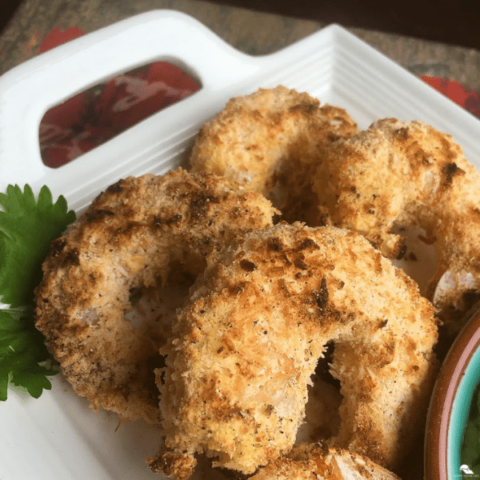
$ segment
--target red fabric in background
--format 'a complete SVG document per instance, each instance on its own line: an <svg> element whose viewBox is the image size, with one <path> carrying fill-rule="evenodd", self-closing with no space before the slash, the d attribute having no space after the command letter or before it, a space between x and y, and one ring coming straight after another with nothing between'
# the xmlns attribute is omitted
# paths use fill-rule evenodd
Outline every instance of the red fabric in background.
<svg viewBox="0 0 480 480"><path fill-rule="evenodd" d="M437 90L439 91L474 115L480 118L480 96L479 92L467 88L459 82L450 80L449 79L434 77L425 75L420 78Z"/></svg>
<svg viewBox="0 0 480 480"><path fill-rule="evenodd" d="M48 111L42 120L40 127L40 143L43 162L48 166L57 168L73 160L82 154L103 143L156 112L196 92L201 87L198 83L179 68L167 62L156 62L141 68L121 75L105 83L89 89L77 95ZM473 114L480 118L480 96L478 92L470 90L458 82L430 76L422 76L421 79ZM39 54L86 33L75 26L62 31L57 25L44 39L37 50Z"/></svg>
<svg viewBox="0 0 480 480"><path fill-rule="evenodd" d="M39 46L37 52L39 54L49 50L59 45L79 37L85 34L85 31L77 27L70 27L64 30L61 30L60 26L56 26L55 28L48 33Z"/></svg>

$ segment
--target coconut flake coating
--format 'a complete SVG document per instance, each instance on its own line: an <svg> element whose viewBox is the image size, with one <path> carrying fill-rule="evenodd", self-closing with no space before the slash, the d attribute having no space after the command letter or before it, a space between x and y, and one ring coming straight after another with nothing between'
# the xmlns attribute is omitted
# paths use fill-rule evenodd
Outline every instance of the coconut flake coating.
<svg viewBox="0 0 480 480"><path fill-rule="evenodd" d="M180 270L194 276L201 273L206 264L206 257L245 232L270 226L274 211L269 202L260 195L241 191L225 179L208 174L190 174L180 168L163 176L147 175L138 178L130 177L113 184L97 197L83 215L59 238L52 243L51 251L43 265L43 280L36 291L36 326L45 335L47 344L76 393L87 398L94 410L102 408L116 412L125 420L143 418L149 422L159 421L158 390L155 384L154 368L159 366L158 339L147 334L145 330L134 328L124 315L132 309L131 292L138 288L167 284Z"/></svg>
<svg viewBox="0 0 480 480"><path fill-rule="evenodd" d="M327 448L318 444L302 444L293 448L289 454L270 463L253 476L250 480L373 480L400 480L395 474L381 467L368 459L357 454L336 448Z"/></svg>
<svg viewBox="0 0 480 480"><path fill-rule="evenodd" d="M283 218L289 221L307 221L310 225L315 223L317 201L311 189L313 171L324 150L337 139L350 136L357 131L356 123L343 109L329 105L320 106L319 100L305 93L300 93L282 86L271 89L260 89L252 94L231 99L223 110L203 126L196 139L190 160L192 171L207 171L233 179L243 185L246 190L262 193L282 212Z"/></svg>
<svg viewBox="0 0 480 480"><path fill-rule="evenodd" d="M247 474L288 452L293 446L298 428L304 419L308 385L317 363L329 342L333 341L335 346L331 368L332 375L340 380L343 399L340 412L342 422L338 435L330 440L330 445L358 453L387 468L394 468L407 453L413 439L422 433L429 397L437 368L437 361L432 351L437 339L437 324L431 304L419 294L417 284L389 262L359 234L331 227L307 228L300 225L279 224L275 227L250 234L212 261L193 287L191 297L180 313L170 342L162 350L167 355L166 369L157 377L162 396L163 425L166 432L166 448L152 463L153 469L180 479L188 478L195 465L195 454L205 452L214 459L214 465L237 470Z"/></svg>
<svg viewBox="0 0 480 480"><path fill-rule="evenodd" d="M437 263L437 269L426 292L427 297L433 300L438 314L452 335L458 334L463 316L480 293L480 174L464 157L461 147L447 134L438 131L429 125L417 121L407 122L389 118L373 122L370 128L347 139L342 139L335 143L318 165L313 188L319 199L324 223L356 231L365 236L389 258L400 258L406 254L402 228L415 226L424 229L424 242L433 244ZM444 294L434 293L438 282L447 271L451 278L451 283L456 286L444 289Z"/></svg>

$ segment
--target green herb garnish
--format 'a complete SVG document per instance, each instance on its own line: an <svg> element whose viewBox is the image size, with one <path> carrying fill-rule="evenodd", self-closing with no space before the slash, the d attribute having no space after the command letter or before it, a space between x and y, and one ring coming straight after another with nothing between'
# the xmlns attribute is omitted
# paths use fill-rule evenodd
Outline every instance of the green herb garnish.
<svg viewBox="0 0 480 480"><path fill-rule="evenodd" d="M32 397L38 398L44 389L51 389L51 383L45 376L57 374L56 370L38 364L51 358L44 344L43 336L34 326L32 312L27 313L10 310L0 310L0 400L4 402L7 398L7 391L9 380L15 385L25 387Z"/></svg>
<svg viewBox="0 0 480 480"><path fill-rule="evenodd" d="M52 203L52 195L47 186L42 187L36 200L31 188L26 184L23 193L19 186L9 185L6 193L0 193L0 206L4 208L0 213L0 301L8 307L0 310L0 400L6 400L9 382L27 389L31 396L38 398L44 389L51 389L51 382L45 377L56 374L55 370L39 364L50 358L41 333L35 328L33 312L35 287L40 283L42 276L41 265L49 251L51 241L58 237L76 217L74 211L68 211L66 199L61 195L56 203Z"/></svg>

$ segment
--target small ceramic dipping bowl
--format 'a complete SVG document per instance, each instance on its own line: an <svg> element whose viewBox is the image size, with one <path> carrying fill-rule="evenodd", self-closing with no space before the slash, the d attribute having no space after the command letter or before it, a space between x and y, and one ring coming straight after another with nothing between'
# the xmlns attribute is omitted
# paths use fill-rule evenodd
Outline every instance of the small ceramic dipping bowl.
<svg viewBox="0 0 480 480"><path fill-rule="evenodd" d="M462 465L460 453L466 425L475 390L480 381L480 310L476 310L459 335L450 349L442 365L432 396L428 414L425 442L425 480L453 480L462 478L462 470L465 474L465 478L480 478L480 471L472 472L468 465Z"/></svg>

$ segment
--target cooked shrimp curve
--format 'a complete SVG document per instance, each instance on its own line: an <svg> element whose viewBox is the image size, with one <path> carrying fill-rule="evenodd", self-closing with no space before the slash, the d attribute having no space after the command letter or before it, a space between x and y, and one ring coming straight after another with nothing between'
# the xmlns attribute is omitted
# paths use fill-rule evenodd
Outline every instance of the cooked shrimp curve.
<svg viewBox="0 0 480 480"><path fill-rule="evenodd" d="M282 86L271 89L260 89L253 94L232 98L223 110L203 126L195 141L190 161L193 171L206 171L225 176L239 182L247 190L262 193L282 212L283 218L289 221L306 221L311 224L315 219L310 215L316 211L317 202L312 192L311 185L313 170L323 151L337 139L350 136L357 131L356 123L343 109L329 105L320 106L319 100L306 93L300 93Z"/></svg>
<svg viewBox="0 0 480 480"><path fill-rule="evenodd" d="M163 423L166 433L166 450L151 462L153 469L178 478L187 478L195 466L195 454L205 452L214 459L214 465L237 470L248 474L292 449L298 428L304 419L307 389L318 360L330 341L335 344L331 372L341 382L342 404L340 408L341 426L338 435L330 440L330 445L356 452L387 468L393 468L406 454L413 438L421 433L437 363L432 349L437 339L437 324L431 304L419 294L417 284L389 262L361 235L332 227L307 228L297 223L293 225L284 224L249 234L212 261L193 287L191 297L180 313L171 338L163 350L167 357L165 370L157 377L162 396Z"/></svg>
<svg viewBox="0 0 480 480"><path fill-rule="evenodd" d="M148 175L120 180L98 196L82 216L59 238L53 242L50 254L43 264L44 279L36 291L36 326L45 335L48 346L58 361L64 374L79 395L86 397L95 410L102 408L116 412L125 420L143 418L149 422L159 422L158 391L155 384L154 368L159 365L158 340L153 334L157 327L155 317L147 330L135 328L125 316L132 309L131 294L138 288L167 285L181 271L194 276L202 272L208 255L213 254L224 244L245 232L270 226L275 211L264 197L258 194L243 192L226 179L209 174L190 174L180 168L162 176Z"/></svg>

